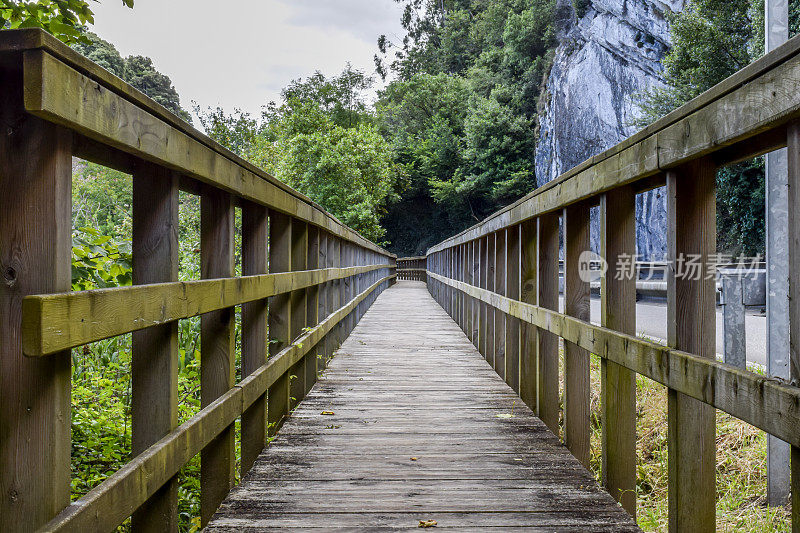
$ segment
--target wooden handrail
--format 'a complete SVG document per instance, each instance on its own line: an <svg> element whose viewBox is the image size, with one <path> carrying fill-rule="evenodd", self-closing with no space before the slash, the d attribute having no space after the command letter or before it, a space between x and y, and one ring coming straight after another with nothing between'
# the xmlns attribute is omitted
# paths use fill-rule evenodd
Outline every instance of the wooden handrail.
<svg viewBox="0 0 800 533"><path fill-rule="evenodd" d="M111 530L131 515L133 530L173 530L177 523L177 471L196 454L201 453L201 524L207 522L234 483L234 421L241 417L241 475L245 474L267 442L268 431L276 431L295 403L304 397L329 359L377 296L395 280L395 256L359 235L313 201L223 147L135 89L39 29L0 31L0 121L4 128L0 143L0 261L6 282L0 284L0 491L7 496L0 499L0 530ZM70 505L70 348L132 332L132 444L134 459L82 498ZM133 286L70 293L72 160L73 155L132 174ZM179 427L177 411L178 319L201 315L201 412ZM201 197L200 260L201 280L178 282L178 195L181 190ZM234 274L234 208L242 209L242 277ZM241 381L236 383L234 337L235 307L241 307Z"/></svg>
<svg viewBox="0 0 800 533"><path fill-rule="evenodd" d="M28 296L23 301L23 348L25 355L33 357L42 356L104 339L238 305L386 268L383 264L355 267L335 268L217 279L142 285L57 294Z"/></svg>
<svg viewBox="0 0 800 533"><path fill-rule="evenodd" d="M715 350L715 263L716 243L715 178L717 168L783 147L789 147L790 197L789 213L790 265L800 264L800 145L800 36L794 39L622 143L594 157L476 225L428 249L426 266L429 291L462 328L479 350L555 434L561 433L559 338L564 340L564 442L576 458L588 465L590 430L589 352L601 358L602 477L605 487L633 517L636 511L636 373L666 385L669 393L669 526L671 531L715 531L715 409L720 409L792 445L792 520L794 531L800 531L800 393L800 281L790 284L792 360L792 383L786 383L717 362ZM666 184L668 259L666 265L668 328L668 347L635 337L636 279L614 271L621 261L636 257L635 194ZM590 208L600 206L600 254L609 268L601 277L601 327L589 323L590 284L581 267L589 250ZM694 277L680 274L680 263L692 255L701 267ZM564 312L559 312L559 261L563 258ZM791 279L800 278L800 266L791 269Z"/></svg>
<svg viewBox="0 0 800 533"><path fill-rule="evenodd" d="M426 257L405 257L396 259L397 269L397 280L420 281L426 281L426 270L425 266L426 262Z"/></svg>

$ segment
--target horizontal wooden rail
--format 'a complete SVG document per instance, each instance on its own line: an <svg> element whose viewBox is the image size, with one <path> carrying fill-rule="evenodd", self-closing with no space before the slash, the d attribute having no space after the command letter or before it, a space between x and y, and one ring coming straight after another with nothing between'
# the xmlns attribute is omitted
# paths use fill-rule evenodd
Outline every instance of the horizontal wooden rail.
<svg viewBox="0 0 800 533"><path fill-rule="evenodd" d="M172 477L191 459L240 416L284 374L307 354L340 322L381 285L393 280L394 274L380 279L329 316L318 325L306 332L262 366L183 424L153 445L82 498L72 503L40 531L45 532L57 532L110 531L120 524Z"/></svg>
<svg viewBox="0 0 800 533"><path fill-rule="evenodd" d="M554 334L591 352L682 393L726 412L795 446L800 446L800 388L711 359L704 358L586 322L555 311L509 298L487 290L429 272L428 276L506 314Z"/></svg>
<svg viewBox="0 0 800 533"><path fill-rule="evenodd" d="M228 278L143 285L67 293L29 296L23 300L23 351L28 356L42 356L115 336L289 292L386 268L385 264L311 270Z"/></svg>

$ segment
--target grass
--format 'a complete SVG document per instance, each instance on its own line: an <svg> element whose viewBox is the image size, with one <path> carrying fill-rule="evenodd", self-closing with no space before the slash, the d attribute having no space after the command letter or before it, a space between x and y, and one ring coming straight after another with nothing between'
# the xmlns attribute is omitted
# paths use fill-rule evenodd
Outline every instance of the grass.
<svg viewBox="0 0 800 533"><path fill-rule="evenodd" d="M771 508L766 505L767 478L765 433L725 413L717 411L717 499L717 532L784 532L790 530L790 510L786 507ZM637 376L637 518L639 526L645 531L654 532L667 531L668 506L667 467L667 388L642 376ZM601 472L600 357L592 355L590 371L591 387L591 470L599 481Z"/></svg>

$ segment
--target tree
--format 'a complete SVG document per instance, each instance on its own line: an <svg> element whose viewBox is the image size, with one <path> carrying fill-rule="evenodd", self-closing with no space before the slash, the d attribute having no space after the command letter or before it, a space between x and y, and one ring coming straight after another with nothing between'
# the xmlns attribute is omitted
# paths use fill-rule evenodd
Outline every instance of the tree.
<svg viewBox="0 0 800 533"><path fill-rule="evenodd" d="M154 67L151 58L140 56L130 56L124 59L114 45L91 32L86 31L84 35L84 39L71 45L73 49L95 62L107 70L130 84L187 122L191 122L191 116L180 106L180 98L169 77L157 71Z"/></svg>
<svg viewBox="0 0 800 533"><path fill-rule="evenodd" d="M195 110L205 131L213 138L236 153L272 173L278 178L307 195L343 222L375 242L381 241L386 232L379 221L394 193L395 183L401 170L394 162L391 147L377 129L374 116L366 102L365 91L373 85L371 78L349 66L340 75L329 78L318 72L303 80L294 80L281 92L281 104L271 103L265 106L260 117L255 118L239 110L230 115L219 109L204 111L195 104Z"/></svg>
<svg viewBox="0 0 800 533"><path fill-rule="evenodd" d="M405 168L409 181L399 191L401 202L390 208L384 220L396 254L416 254L424 251L421 232L401 219L408 210L414 210L437 241L426 241L427 246L465 228L535 188L535 152L539 97L556 47L554 24L554 0L395 0L406 5L402 22L407 33L400 44L391 43L385 36L379 39L378 73L392 72L398 77L382 92L376 105L382 131L394 148L398 164Z"/></svg>
<svg viewBox="0 0 800 533"><path fill-rule="evenodd" d="M674 14L671 19L672 46L664 60L664 79L667 86L644 94L641 107L642 117L638 125L645 126L712 87L764 54L764 0L689 0L681 13ZM717 173L717 208L718 248L727 253L748 255L763 254L765 249L765 198L763 157L724 168ZM796 33L800 28L800 0L790 0L790 33Z"/></svg>
<svg viewBox="0 0 800 533"><path fill-rule="evenodd" d="M125 80L133 86L166 108L174 114L182 118L187 122L191 122L191 116L180 105L180 98L169 77L161 73L154 68L152 61L149 57L139 56L130 56L125 59Z"/></svg>
<svg viewBox="0 0 800 533"><path fill-rule="evenodd" d="M0 0L0 28L42 28L68 44L87 41L83 34L83 27L94 22L93 12L88 1L84 0L39 0L35 2L15 0ZM135 0L122 0L123 4L132 8Z"/></svg>

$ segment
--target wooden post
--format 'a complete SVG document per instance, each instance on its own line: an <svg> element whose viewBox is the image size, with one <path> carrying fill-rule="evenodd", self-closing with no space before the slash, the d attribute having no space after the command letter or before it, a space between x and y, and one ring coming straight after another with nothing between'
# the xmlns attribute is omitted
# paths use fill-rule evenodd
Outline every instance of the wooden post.
<svg viewBox="0 0 800 533"><path fill-rule="evenodd" d="M612 496L619 501L629 514L635 517L636 507L636 380L634 372L604 358L601 363L602 455L603 484ZM630 187L623 187L609 192L601 197L600 212L601 238L601 255L608 265L608 270L602 278L601 303L601 323L605 327L631 335L635 334L636 318L636 279L622 268L635 260L635 195Z"/></svg>
<svg viewBox="0 0 800 533"><path fill-rule="evenodd" d="M520 377L519 394L524 403L538 415L538 328L526 322L522 325L521 332ZM538 305L538 219L531 219L522 223L520 228L521 250L521 301L533 305Z"/></svg>
<svg viewBox="0 0 800 533"><path fill-rule="evenodd" d="M242 274L246 276L266 273L268 269L268 245L269 233L267 208L253 203L245 202L242 206ZM266 363L268 354L267 333L268 300L264 299L241 305L241 330L242 378L246 377ZM248 472L266 444L267 402L265 394L241 415L241 476Z"/></svg>
<svg viewBox="0 0 800 533"><path fill-rule="evenodd" d="M346 267L353 266L352 244L348 241L344 240L342 242L342 265ZM344 297L342 303L343 306L352 299L354 292L353 284L354 282L352 275L344 280ZM349 336L351 329L352 317L352 313L349 313L343 322L344 327L342 332L341 343Z"/></svg>
<svg viewBox="0 0 800 533"><path fill-rule="evenodd" d="M340 268L345 266L345 254L343 240L340 238L335 238L336 242L334 255L335 265ZM345 294L345 280L341 279L336 281L335 308L336 311L346 303ZM336 350L340 347L343 340L344 325L344 321L340 321L334 329L335 346Z"/></svg>
<svg viewBox="0 0 800 533"><path fill-rule="evenodd" d="M668 339L669 346L708 358L715 358L715 282L709 262L716 251L716 238L715 167L710 159L702 159L690 163L667 174L668 210L668 247L671 267L668 278ZM668 404L669 480L669 530L676 531L714 532L715 528L715 442L716 432L714 408L700 401L670 390ZM687 259L697 259L701 266L697 276L685 268Z"/></svg>
<svg viewBox="0 0 800 533"><path fill-rule="evenodd" d="M456 291L460 300L459 307L459 315L460 325L465 334L467 330L466 316L467 310L467 303L468 299L466 295L460 291ZM465 270L466 272L466 245L462 243L459 247L459 256L458 271L457 273L459 281L464 282L466 281Z"/></svg>
<svg viewBox="0 0 800 533"><path fill-rule="evenodd" d="M291 239L292 243L291 258L291 268L293 272L306 270L309 239L307 222L296 219L292 219ZM305 289L291 291L291 321L289 337L292 343L301 335L306 325L307 315L307 301ZM290 375L295 377L290 378L290 412L302 400L305 394L306 366L307 360L305 356L290 369Z"/></svg>
<svg viewBox="0 0 800 533"><path fill-rule="evenodd" d="M320 230L318 227L308 224L308 238L306 268L308 270L315 270L320 268ZM319 322L320 286L315 285L310 287L306 291L306 327L315 327ZM323 343L319 343L319 345L312 348L305 358L305 367L304 390L303 397L308 394L316 381L317 375L317 363L319 350Z"/></svg>
<svg viewBox="0 0 800 533"><path fill-rule="evenodd" d="M473 245L476 241L470 241L465 245L464 264L464 283L471 285L475 284L473 277L475 266L474 260L472 256L473 252ZM475 330L474 319L475 321L474 308L475 300L470 296L466 297L464 330L469 338L470 341L474 342Z"/></svg>
<svg viewBox="0 0 800 533"><path fill-rule="evenodd" d="M486 258L486 253L488 241L486 236L478 239L478 244L476 252L477 270L477 285L481 288L486 289L486 271L487 267ZM486 358L486 337L488 329L487 326L487 319L488 309L487 304L483 302L479 302L479 321L478 348L479 352Z"/></svg>
<svg viewBox="0 0 800 533"><path fill-rule="evenodd" d="M338 281L333 281L328 284L326 299L326 315L330 315L337 310L339 306L338 301ZM328 252L327 253L327 267L334 268L338 267L339 255L337 246L338 238L330 233L327 239ZM327 366L328 362L337 348L335 329L334 329L326 335L326 361L325 365Z"/></svg>
<svg viewBox="0 0 800 533"><path fill-rule="evenodd" d="M471 263L470 280L471 285L478 287L480 284L480 238L470 242L470 259ZM471 338L473 345L477 348L479 347L480 331L480 302L476 299L472 299L472 325Z"/></svg>
<svg viewBox="0 0 800 533"><path fill-rule="evenodd" d="M574 456L588 469L590 456L590 409L589 352L574 344L565 340L565 398L564 429L566 445ZM564 281L565 314L589 322L590 318L590 286L588 277L582 276L580 268L581 255L590 250L590 225L589 206L583 202L564 208L565 254Z"/></svg>
<svg viewBox="0 0 800 533"><path fill-rule="evenodd" d="M520 268L521 262L520 226L513 226L507 230L506 291L506 296L515 300L520 300L521 294ZM519 393L520 344L520 335L521 323L518 318L506 316L506 368L505 373L506 381L515 392Z"/></svg>
<svg viewBox="0 0 800 533"><path fill-rule="evenodd" d="M788 197L788 225L787 232L789 236L789 264L795 266L789 270L790 275L789 282L790 365L792 383L796 386L800 383L800 268L796 267L800 264L800 122L795 121L788 126L787 144L789 180ZM792 528L793 533L800 533L800 448L791 447L791 472L790 476L791 490Z"/></svg>
<svg viewBox="0 0 800 533"><path fill-rule="evenodd" d="M178 322L173 322L132 333L131 389L132 393L132 455L136 456L163 437L178 425ZM133 215L132 230L133 285L178 281L178 177L175 173L148 163L140 162L134 171L132 202ZM132 529L137 532L152 531L178 531L178 478L173 478L132 515Z"/></svg>
<svg viewBox="0 0 800 533"><path fill-rule="evenodd" d="M491 306L487 306L487 336L485 357L492 367L495 368L496 337L495 334L495 318L496 310ZM492 233L487 238L486 261L486 289L492 292L495 290L495 266L496 233Z"/></svg>
<svg viewBox="0 0 800 533"><path fill-rule="evenodd" d="M501 230L496 233L496 241L494 261L495 265L495 271L494 292L500 295L506 295L506 230ZM505 380L505 368L506 362L505 358L506 350L506 318L504 313L495 309L495 358L494 362L495 370L501 378Z"/></svg>
<svg viewBox="0 0 800 533"><path fill-rule="evenodd" d="M538 305L544 308L558 311L559 304L559 213L549 213L539 217L538 256ZM548 331L538 331L539 348L538 353L539 368L538 373L539 382L537 389L539 394L538 405L540 418L557 437L559 433L559 345L558 337Z"/></svg>
<svg viewBox="0 0 800 533"><path fill-rule="evenodd" d="M201 318L201 406L206 407L233 387L235 378L234 363L234 310L230 308L204 314ZM230 194L206 185L202 191L201 206L201 276L205 279L229 277L233 276L234 250L234 208ZM205 526L234 484L234 429L232 424L201 451L201 523Z"/></svg>
<svg viewBox="0 0 800 533"><path fill-rule="evenodd" d="M0 122L3 126L0 138L0 244L0 335L0 495L0 531L24 531L38 529L70 503L70 350L35 359L23 357L20 337L22 300L25 295L70 291L71 282L71 174L72 136L69 131L24 113L21 73L13 73L0 66Z"/></svg>
<svg viewBox="0 0 800 533"><path fill-rule="evenodd" d="M292 231L292 222L289 216L276 212L270 212L269 270L271 273L286 272L291 271ZM290 292L270 297L268 318L269 326L269 352L272 357L290 344L291 322ZM285 372L268 390L268 434L271 436L277 433L289 411L289 373Z"/></svg>
<svg viewBox="0 0 800 533"><path fill-rule="evenodd" d="M328 282L321 285L318 294L318 323L323 321L329 316L329 304L328 299L332 283ZM318 268L323 269L330 268L329 253L329 240L327 231L319 229L319 251ZM317 360L315 365L318 377L325 368L327 364L327 360L330 354L330 347L328 335L326 335L320 343L319 350L320 357Z"/></svg>

